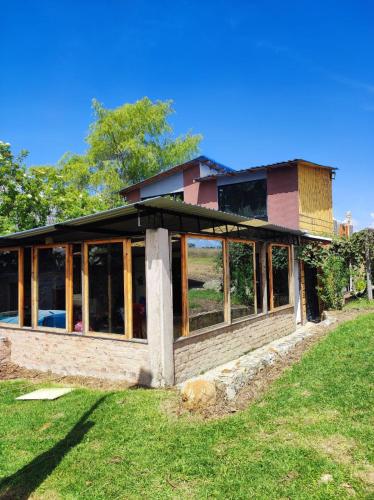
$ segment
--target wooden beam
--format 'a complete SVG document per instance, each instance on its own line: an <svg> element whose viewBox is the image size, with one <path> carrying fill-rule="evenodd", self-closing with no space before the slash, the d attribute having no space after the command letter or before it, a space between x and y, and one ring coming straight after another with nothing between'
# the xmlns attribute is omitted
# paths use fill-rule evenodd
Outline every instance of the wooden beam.
<svg viewBox="0 0 374 500"><path fill-rule="evenodd" d="M18 313L19 319L18 323L20 327L24 327L24 249L20 248L18 251Z"/></svg>
<svg viewBox="0 0 374 500"><path fill-rule="evenodd" d="M32 328L35 329L38 327L38 249L33 246L31 250L32 254L32 281L31 300Z"/></svg>
<svg viewBox="0 0 374 500"><path fill-rule="evenodd" d="M272 250L273 246L271 243L268 247L268 258L269 278L269 292L270 302L269 307L270 305L270 310L274 310L274 306L273 285L273 278L272 257Z"/></svg>
<svg viewBox="0 0 374 500"><path fill-rule="evenodd" d="M262 313L268 313L268 288L267 265L267 245L265 242L260 245L260 256L261 278L261 282L262 304Z"/></svg>
<svg viewBox="0 0 374 500"><path fill-rule="evenodd" d="M228 246L229 244L227 240L222 241L222 253L223 275L224 297L224 321L229 324L231 324L231 308L230 287L230 277L229 254L229 250Z"/></svg>
<svg viewBox="0 0 374 500"><path fill-rule="evenodd" d="M133 339L133 298L132 275L132 253L131 238L123 242L123 260L124 282L124 302L125 324L125 339Z"/></svg>
<svg viewBox="0 0 374 500"><path fill-rule="evenodd" d="M66 224L55 224L55 228L62 231L80 232L93 233L97 233L105 235L116 236L127 236L131 233L123 231L112 229L96 227L93 227L89 225L84 225L74 226Z"/></svg>
<svg viewBox="0 0 374 500"><path fill-rule="evenodd" d="M186 235L181 235L181 275L182 309L182 336L189 336L189 315L188 292L188 264L187 262L188 258L188 254L187 239Z"/></svg>
<svg viewBox="0 0 374 500"><path fill-rule="evenodd" d="M88 271L89 267L89 259L88 244L84 242L83 246L82 261L82 311L83 333L89 333L89 275Z"/></svg>
<svg viewBox="0 0 374 500"><path fill-rule="evenodd" d="M65 249L65 260L66 264L65 275L65 281L66 309L66 328L68 332L74 332L73 315L73 258L72 245L68 245Z"/></svg>

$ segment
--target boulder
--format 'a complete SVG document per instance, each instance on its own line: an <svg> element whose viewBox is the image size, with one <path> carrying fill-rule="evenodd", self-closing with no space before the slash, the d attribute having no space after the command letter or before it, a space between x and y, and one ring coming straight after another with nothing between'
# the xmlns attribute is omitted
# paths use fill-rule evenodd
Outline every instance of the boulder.
<svg viewBox="0 0 374 500"><path fill-rule="evenodd" d="M205 407L213 405L216 401L217 397L217 392L215 383L213 382L201 379L194 379L186 382L182 387L181 392L182 400L184 404L187 409L196 409Z"/></svg>

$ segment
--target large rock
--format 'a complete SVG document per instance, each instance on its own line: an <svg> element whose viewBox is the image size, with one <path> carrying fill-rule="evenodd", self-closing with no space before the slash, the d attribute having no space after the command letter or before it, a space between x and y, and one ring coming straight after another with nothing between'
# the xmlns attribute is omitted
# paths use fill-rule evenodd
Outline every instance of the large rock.
<svg viewBox="0 0 374 500"><path fill-rule="evenodd" d="M181 392L182 399L187 409L195 409L210 406L216 402L217 394L215 383L213 382L201 379L188 380L182 387Z"/></svg>

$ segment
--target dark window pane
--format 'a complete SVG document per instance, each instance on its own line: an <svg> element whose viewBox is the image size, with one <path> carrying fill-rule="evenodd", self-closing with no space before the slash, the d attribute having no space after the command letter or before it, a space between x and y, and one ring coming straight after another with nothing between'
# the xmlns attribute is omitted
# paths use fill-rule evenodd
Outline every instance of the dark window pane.
<svg viewBox="0 0 374 500"><path fill-rule="evenodd" d="M174 335L174 339L180 338L182 331L182 300L181 277L181 242L179 237L172 237L172 282L173 304L173 317Z"/></svg>
<svg viewBox="0 0 374 500"><path fill-rule="evenodd" d="M1 282L0 291L0 322L14 324L18 324L19 320L18 307L18 251L5 251L0 253L0 284Z"/></svg>
<svg viewBox="0 0 374 500"><path fill-rule="evenodd" d="M220 210L250 217L267 217L267 188L266 179L252 181L222 186L218 186L218 196L219 210Z"/></svg>
<svg viewBox="0 0 374 500"><path fill-rule="evenodd" d="M32 260L32 255L31 248L25 248L24 251L24 326L28 327L32 327L31 310L31 282Z"/></svg>
<svg viewBox="0 0 374 500"><path fill-rule="evenodd" d="M52 248L44 248L38 250L38 325L50 328L66 328L66 292L65 283L66 261L66 255L65 248L61 247L56 247Z"/></svg>
<svg viewBox="0 0 374 500"><path fill-rule="evenodd" d="M83 332L82 317L82 249L81 244L74 244L73 247L73 328L75 332Z"/></svg>
<svg viewBox="0 0 374 500"><path fill-rule="evenodd" d="M122 243L114 243L110 244L90 245L89 250L89 330L99 332L124 334L124 292L123 269L123 247Z"/></svg>
<svg viewBox="0 0 374 500"><path fill-rule="evenodd" d="M132 278L133 300L133 338L147 338L146 298L145 251L145 240L143 239L136 240L134 239L131 244L132 250Z"/></svg>
<svg viewBox="0 0 374 500"><path fill-rule="evenodd" d="M274 307L278 307L289 304L289 258L288 247L278 246L272 246L272 251L271 255L272 259L273 287L273 299Z"/></svg>
<svg viewBox="0 0 374 500"><path fill-rule="evenodd" d="M255 298L254 275L254 249L253 244L233 242L229 242L230 287L231 309L231 320L255 314Z"/></svg>
<svg viewBox="0 0 374 500"><path fill-rule="evenodd" d="M188 238L188 290L189 312L189 328L191 332L203 328L218 324L224 322L224 296L223 273L223 262L222 241L214 240Z"/></svg>

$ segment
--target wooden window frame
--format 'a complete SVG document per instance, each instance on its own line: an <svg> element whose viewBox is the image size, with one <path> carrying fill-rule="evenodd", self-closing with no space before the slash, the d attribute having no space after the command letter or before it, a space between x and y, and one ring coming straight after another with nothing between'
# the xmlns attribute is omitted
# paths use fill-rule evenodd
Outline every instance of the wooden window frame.
<svg viewBox="0 0 374 500"><path fill-rule="evenodd" d="M23 248L19 247L11 247L7 248L1 248L0 253L13 252L17 252L18 270L17 282L18 284L18 323L8 323L0 321L0 326L5 327L11 328L12 327L19 328L23 326L24 318L24 312L23 308L24 300L24 280L23 282L24 275L23 271L24 267L24 263L23 258L24 252Z"/></svg>
<svg viewBox="0 0 374 500"><path fill-rule="evenodd" d="M256 256L256 242L251 240L243 240L236 238L227 238L227 250L228 258L227 267L227 271L229 274L228 283L230 315L230 324L234 324L247 319L252 318L258 315L257 292L257 279ZM254 307L254 314L243 316L236 319L232 321L231 318L231 291L230 293L231 285L231 276L229 266L229 242L236 243L246 244L252 246L253 256L253 273Z"/></svg>
<svg viewBox="0 0 374 500"><path fill-rule="evenodd" d="M271 243L268 247L268 261L269 275L268 277L270 302L269 307L270 311L275 311L279 310L293 306L293 293L291 292L292 282L292 272L291 245L280 243ZM273 247L280 247L287 248L288 254L288 290L289 302L286 304L280 306L274 307L273 279L272 251Z"/></svg>
<svg viewBox="0 0 374 500"><path fill-rule="evenodd" d="M32 328L34 330L47 332L72 333L73 309L73 291L72 268L72 243L50 243L52 244L36 245L31 247L32 253L32 270L31 274L32 278L31 288ZM39 250L48 249L51 248L65 248L65 307L66 313L65 324L65 328L57 328L38 326L39 297L39 271L38 260Z"/></svg>
<svg viewBox="0 0 374 500"><path fill-rule="evenodd" d="M93 240L88 240L83 242L83 249L82 260L83 264L82 289L82 306L83 334L88 335L103 336L107 335L114 336L120 339L122 334L124 338L128 340L133 339L133 335L132 290L132 253L131 238L113 238L115 239ZM108 244L118 243L122 244L123 252L123 272L124 294L124 332L121 334L110 332L98 332L89 330L89 264L88 260L89 256L89 246L109 245Z"/></svg>
<svg viewBox="0 0 374 500"><path fill-rule="evenodd" d="M201 239L218 241L222 242L223 262L223 273L224 295L224 321L206 328L211 329L218 328L230 324L230 311L229 302L227 298L229 295L229 287L227 266L228 262L227 239L222 237L206 235L186 234L181 234L181 262L182 270L181 269L182 284L182 337L187 337L190 335L189 322L189 312L188 289L188 248L187 239ZM193 333L199 332L204 329L194 331Z"/></svg>

